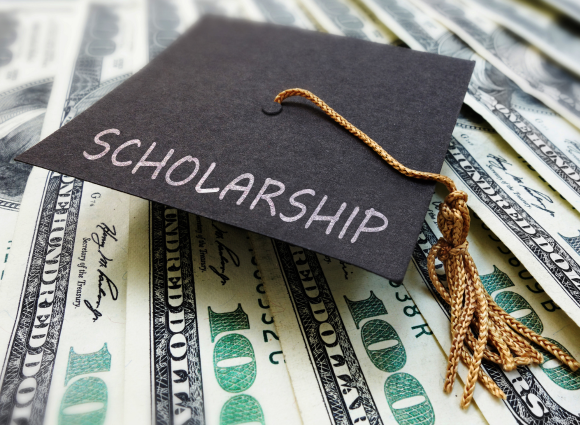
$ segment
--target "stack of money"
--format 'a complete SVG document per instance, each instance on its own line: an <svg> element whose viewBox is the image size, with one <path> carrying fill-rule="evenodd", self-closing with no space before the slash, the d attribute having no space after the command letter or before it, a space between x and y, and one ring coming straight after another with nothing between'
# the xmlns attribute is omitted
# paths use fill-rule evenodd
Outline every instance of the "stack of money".
<svg viewBox="0 0 580 425"><path fill-rule="evenodd" d="M442 170L469 196L472 218L469 246L488 294L509 314L574 357L580 358L580 77L580 6L575 0L189 0L105 0L29 2L10 0L0 3L0 424L401 424L580 424L580 375L537 346L544 358L540 366L520 366L508 372L488 359L482 362L484 373L507 395L505 400L494 399L482 386L476 387L473 403L465 410L458 406L468 369L459 365L459 379L450 393L443 392L444 373L451 344L450 309L429 280L426 255L440 237L436 217L445 193L441 186L433 197L403 283L395 283L336 259L70 177L14 162L14 157L70 121L156 57L204 14L210 13L324 32L477 61ZM443 266L437 263L440 280L446 282Z"/></svg>

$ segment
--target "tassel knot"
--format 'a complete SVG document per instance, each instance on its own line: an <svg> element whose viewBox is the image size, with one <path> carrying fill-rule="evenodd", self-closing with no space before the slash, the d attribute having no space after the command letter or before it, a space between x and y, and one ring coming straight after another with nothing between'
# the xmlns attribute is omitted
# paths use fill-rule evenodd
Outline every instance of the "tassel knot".
<svg viewBox="0 0 580 425"><path fill-rule="evenodd" d="M443 262L447 260L451 257L459 256L460 255L464 255L468 253L468 241L463 242L460 246L452 247L444 238L440 238L437 243L439 247L437 254L437 258Z"/></svg>

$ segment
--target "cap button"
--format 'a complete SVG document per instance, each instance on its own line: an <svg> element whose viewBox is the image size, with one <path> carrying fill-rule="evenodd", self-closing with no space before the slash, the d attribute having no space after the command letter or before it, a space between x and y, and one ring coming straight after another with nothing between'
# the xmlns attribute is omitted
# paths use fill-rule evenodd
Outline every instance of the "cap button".
<svg viewBox="0 0 580 425"><path fill-rule="evenodd" d="M266 106L262 107L263 114L264 113L268 115L276 115L282 112L282 105L279 103L275 102L271 102L266 105Z"/></svg>

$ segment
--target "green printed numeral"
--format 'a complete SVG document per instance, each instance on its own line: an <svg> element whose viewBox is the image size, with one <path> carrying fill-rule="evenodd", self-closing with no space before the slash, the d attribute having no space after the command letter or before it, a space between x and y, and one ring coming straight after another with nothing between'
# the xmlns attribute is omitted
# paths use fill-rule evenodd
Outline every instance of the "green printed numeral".
<svg viewBox="0 0 580 425"><path fill-rule="evenodd" d="M480 276L481 281L486 290L490 294L498 290L503 289L515 286L509 276L494 265L494 270L492 273Z"/></svg>
<svg viewBox="0 0 580 425"><path fill-rule="evenodd" d="M98 351L92 353L80 354L75 353L74 348L70 348L66 375L65 378L65 385L68 385L69 380L79 375L109 371L111 364L111 355L108 351L106 342L103 347Z"/></svg>
<svg viewBox="0 0 580 425"><path fill-rule="evenodd" d="M244 391L250 387L255 381L257 372L255 354L251 342L244 336L237 334L230 334L221 338L215 345L213 359L216 378L220 386L226 391L235 393ZM220 363L225 361L230 362L236 359L239 361L246 359L250 359L247 362L230 366L220 366Z"/></svg>
<svg viewBox="0 0 580 425"><path fill-rule="evenodd" d="M220 425L234 425L252 423L259 423L265 425L265 421L263 411L258 401L254 398L248 395L238 395L230 399L224 404L220 416Z"/></svg>
<svg viewBox="0 0 580 425"><path fill-rule="evenodd" d="M107 409L107 403L108 393L106 385L102 379L93 377L87 377L80 379L67 388L61 403L58 423L61 425L100 425L104 423ZM96 403L102 406L100 409L88 412L74 413L74 407L91 403Z"/></svg>
<svg viewBox="0 0 580 425"><path fill-rule="evenodd" d="M574 372L572 371L558 360L554 355L544 350L540 347L537 347L544 357L544 361L539 365L545 373L552 381L563 389L572 391L580 389L580 369ZM570 352L558 342L549 338L545 338L548 340L570 355Z"/></svg>
<svg viewBox="0 0 580 425"><path fill-rule="evenodd" d="M107 409L108 392L106 384L102 379L94 377L85 377L76 381L66 389L65 393L61 402L58 423L61 425L100 425L104 423ZM110 371L111 363L111 357L106 344L98 351L91 353L77 354L72 346L70 349L65 380L65 385L73 378L80 375ZM96 404L97 410L88 411L76 413L76 406L88 405L91 404Z"/></svg>
<svg viewBox="0 0 580 425"><path fill-rule="evenodd" d="M396 373L387 378L384 388L386 398L392 413L398 424L403 425L431 425L435 423L435 416L434 411L426 392L418 380L410 374L404 373Z"/></svg>
<svg viewBox="0 0 580 425"><path fill-rule="evenodd" d="M213 355L214 370L217 381L221 388L230 393L238 393L246 390L252 386L255 381L257 373L256 357L250 340L241 334L233 333L221 337L215 345ZM259 423L265 425L263 411L258 401L249 395L238 395L228 400L222 408L220 416L220 425L233 425L251 423ZM250 329L249 318L243 310L240 303L235 311L226 313L216 313L208 306L212 343L219 333L244 329Z"/></svg>
<svg viewBox="0 0 580 425"><path fill-rule="evenodd" d="M406 364L406 352L402 342L396 331L390 324L383 320L377 319L366 322L362 327L361 332L361 338L366 351L370 359L377 368L386 372L394 372L401 369ZM377 348L371 347L376 344Z"/></svg>
<svg viewBox="0 0 580 425"><path fill-rule="evenodd" d="M526 314L516 318L523 324L538 334L543 333L543 324L540 318L528 302L520 295L511 291L506 291L498 294L495 298L495 302L509 314L517 312L523 312L530 311Z"/></svg>
<svg viewBox="0 0 580 425"><path fill-rule="evenodd" d="M387 314L387 311L382 301L376 297L372 290L370 292L370 296L366 299L358 301L351 301L345 295L344 297L347 305L351 313L357 329L359 329L360 322L364 319L380 315Z"/></svg>
<svg viewBox="0 0 580 425"><path fill-rule="evenodd" d="M384 389L386 398L395 420L401 425L429 425L435 423L435 414L429 399L423 387L413 376L406 373L395 373L386 379ZM361 338L369 359L379 369L386 372L395 372L403 368L406 363L406 350L396 330L386 321L379 319L375 319L365 322L361 330ZM359 301L351 301L345 296L346 302L357 328L362 320L387 313L384 303L371 291L369 298ZM398 301L406 301L408 296L401 300L397 294Z"/></svg>
<svg viewBox="0 0 580 425"><path fill-rule="evenodd" d="M243 310L241 304L238 304L237 309L231 312L220 313L216 313L208 306L211 335L211 341L214 342L217 335L224 332L233 331L244 329L250 329L249 320L248 315Z"/></svg>

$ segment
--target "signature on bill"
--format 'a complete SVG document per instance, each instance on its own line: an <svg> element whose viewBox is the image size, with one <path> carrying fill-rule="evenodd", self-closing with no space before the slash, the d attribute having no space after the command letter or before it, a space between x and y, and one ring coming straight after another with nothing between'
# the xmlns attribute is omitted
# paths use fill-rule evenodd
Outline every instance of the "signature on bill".
<svg viewBox="0 0 580 425"><path fill-rule="evenodd" d="M85 306L93 313L93 322L97 321L102 315L102 314L99 310L101 304L102 298L108 294L109 294L114 302L118 299L118 288L112 279L108 277L102 269L107 267L107 266L113 259L106 256L104 252L107 242L111 240L117 243L117 233L114 225L110 227L105 223L101 223L95 227L99 230L92 233L91 238L98 248L99 258L98 281L98 291L97 298L93 305L89 300L85 299L84 302Z"/></svg>
<svg viewBox="0 0 580 425"><path fill-rule="evenodd" d="M230 278L225 274L226 269L226 265L231 261L234 266L239 267L240 265L240 261L238 256L233 250L229 248L222 242L218 239L224 239L224 234L229 233L221 229L214 223L212 223L212 226L215 230L216 243L218 247L219 256L220 260L220 264L219 269L211 265L209 267L221 280L221 284L225 285Z"/></svg>

